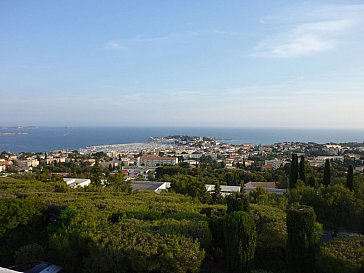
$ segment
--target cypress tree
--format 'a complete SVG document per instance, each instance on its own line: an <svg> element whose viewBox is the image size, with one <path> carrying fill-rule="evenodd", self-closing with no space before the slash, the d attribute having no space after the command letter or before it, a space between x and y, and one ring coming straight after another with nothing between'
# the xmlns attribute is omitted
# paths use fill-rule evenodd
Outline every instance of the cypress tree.
<svg viewBox="0 0 364 273"><path fill-rule="evenodd" d="M316 179L312 176L311 175L309 179L308 180L308 184L307 182L308 186L315 187L316 187Z"/></svg>
<svg viewBox="0 0 364 273"><path fill-rule="evenodd" d="M288 268L290 273L304 273L313 272L315 265L315 247L318 242L318 238L315 233L315 228L316 216L312 207L301 207L287 210L287 230L288 234L287 247Z"/></svg>
<svg viewBox="0 0 364 273"><path fill-rule="evenodd" d="M250 206L247 198L245 194L243 193L234 192L226 197L227 207L227 214L231 213L235 211L241 211L250 212Z"/></svg>
<svg viewBox="0 0 364 273"><path fill-rule="evenodd" d="M329 159L326 159L324 167L324 172L323 183L325 186L329 186L331 182L331 176L330 163Z"/></svg>
<svg viewBox="0 0 364 273"><path fill-rule="evenodd" d="M298 178L298 158L297 154L292 154L291 168L290 170L289 183L289 187L290 189L294 188L297 182Z"/></svg>
<svg viewBox="0 0 364 273"><path fill-rule="evenodd" d="M102 182L101 181L103 173L102 169L99 164L99 160L97 159L96 158L95 165L92 167L91 172L91 183L96 186L100 186Z"/></svg>
<svg viewBox="0 0 364 273"><path fill-rule="evenodd" d="M351 191L353 191L353 166L351 165L348 166L347 175L347 188Z"/></svg>
<svg viewBox="0 0 364 273"><path fill-rule="evenodd" d="M307 183L305 173L305 159L303 155L300 157L299 170L299 179L303 181L306 184Z"/></svg>
<svg viewBox="0 0 364 273"><path fill-rule="evenodd" d="M222 198L223 198L221 194L221 187L219 182L218 182L213 186L215 186L214 189L213 193L211 194L212 196L212 203L214 204L218 204L222 202Z"/></svg>
<svg viewBox="0 0 364 273"><path fill-rule="evenodd" d="M233 212L227 215L224 220L224 235L225 247L226 259L229 270L229 272L241 272L243 273L250 272L253 266L257 235L256 230L255 223L250 213L240 211L238 212Z"/></svg>

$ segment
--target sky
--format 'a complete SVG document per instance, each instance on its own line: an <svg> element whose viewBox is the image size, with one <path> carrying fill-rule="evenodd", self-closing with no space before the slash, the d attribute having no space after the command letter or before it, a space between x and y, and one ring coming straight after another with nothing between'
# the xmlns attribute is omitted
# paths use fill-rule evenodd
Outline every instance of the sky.
<svg viewBox="0 0 364 273"><path fill-rule="evenodd" d="M0 0L0 126L25 125L52 126L149 126L257 127L320 128L364 128L364 1L326 1L258 0L254 1L216 0L129 0L76 0Z"/></svg>

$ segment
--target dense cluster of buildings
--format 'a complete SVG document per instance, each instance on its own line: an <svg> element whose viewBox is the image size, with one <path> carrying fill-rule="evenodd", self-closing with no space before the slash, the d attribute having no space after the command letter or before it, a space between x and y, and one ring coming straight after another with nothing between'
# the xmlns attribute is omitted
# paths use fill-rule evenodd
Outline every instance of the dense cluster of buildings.
<svg viewBox="0 0 364 273"><path fill-rule="evenodd" d="M86 149L80 149L75 157L75 151L65 151L59 150L47 153L25 153L15 154L4 152L0 155L0 172L14 171L23 172L30 172L41 163L51 165L81 161L93 166L97 157L101 158L99 165L112 171L122 171L125 176L130 179L141 178L147 178L158 166L175 165L181 162L191 165L197 165L204 160L214 160L226 168L247 168L252 167L263 170L275 170L290 162L292 154L304 155L309 164L315 167L323 166L326 159L343 162L346 160L352 162L356 172L364 172L364 144L349 144L345 145L333 144L324 144L293 142L288 142L265 145L255 145L249 144L235 145L219 142L219 140L205 137L174 136L156 140L160 142L145 143L127 144L97 146Z"/></svg>

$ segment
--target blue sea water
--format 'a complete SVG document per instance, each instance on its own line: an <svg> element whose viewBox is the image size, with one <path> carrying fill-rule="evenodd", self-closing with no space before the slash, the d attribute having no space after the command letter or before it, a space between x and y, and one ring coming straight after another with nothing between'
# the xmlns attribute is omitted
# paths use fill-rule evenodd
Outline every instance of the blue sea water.
<svg viewBox="0 0 364 273"><path fill-rule="evenodd" d="M325 143L333 142L337 143L344 142L364 142L364 130L322 129L293 129L271 128L207 128L203 127L199 128L195 127L189 128L151 128L129 127L38 127L36 128L4 129L0 129L0 133L5 132L25 132L30 134L22 135L0 135L0 151L23 152L31 152L50 151L60 149L67 149L72 150L94 145L130 143L141 142L147 142L151 136L160 137L171 135L188 135L205 136L232 139L224 141L234 144L252 143L253 144L268 144L286 141L295 141Z"/></svg>

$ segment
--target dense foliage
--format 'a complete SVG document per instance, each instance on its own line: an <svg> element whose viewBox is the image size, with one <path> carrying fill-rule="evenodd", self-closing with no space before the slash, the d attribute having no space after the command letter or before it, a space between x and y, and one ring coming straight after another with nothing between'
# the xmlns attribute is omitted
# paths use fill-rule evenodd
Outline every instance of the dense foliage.
<svg viewBox="0 0 364 273"><path fill-rule="evenodd" d="M288 268L291 273L302 273L313 272L315 264L315 255L314 253L316 245L318 242L318 238L315 231L316 216L314 210L310 207L301 207L297 208L288 209L287 216L287 234L288 232L287 248Z"/></svg>
<svg viewBox="0 0 364 273"><path fill-rule="evenodd" d="M360 236L356 236L337 238L327 243L323 244L320 248L318 259L318 266L322 272L327 273L359 273L363 272L364 268L364 236Z"/></svg>
<svg viewBox="0 0 364 273"><path fill-rule="evenodd" d="M226 197L227 208L227 212L228 214L233 212L236 211L244 211L248 212L250 211L250 207L247 196L244 195L246 194L240 193L234 192L234 193Z"/></svg>
<svg viewBox="0 0 364 273"><path fill-rule="evenodd" d="M241 272L245 273L250 271L253 267L256 242L256 230L254 221L252 217L249 213L242 211L236 211L227 215L224 220L224 228L225 250L227 264L230 272Z"/></svg>
<svg viewBox="0 0 364 273"><path fill-rule="evenodd" d="M24 257L33 257L29 254L31 249L41 248L44 253L42 258L64 266L66 272L194 272L199 271L206 252L210 248L212 238L206 214L200 212L213 206L196 203L190 198L181 195L171 194L138 193L131 195L116 191L112 192L100 192L69 189L66 193L56 191L58 184L52 184L11 179L12 178L1 179L0 222L1 228L0 243L9 247L1 248L0 255L0 264L7 267L18 261L21 253L28 253Z"/></svg>
<svg viewBox="0 0 364 273"><path fill-rule="evenodd" d="M239 268L250 268L253 261L257 272L287 273L286 255L306 256L290 250L300 244L288 244L286 208L304 205L313 207L318 221L323 224L326 234L323 238L330 241L341 232L360 233L364 231L364 184L359 175L353 175L353 191L346 186L344 173L344 184L335 182L327 186L315 184L310 186L298 180L294 188L282 195L270 194L261 187L249 193L235 193L226 198L222 197L219 185L227 183L225 179L246 171L225 170L207 165L196 169L178 166L161 168L162 172L167 171L161 177L173 182L172 186L175 191L185 194L167 193L158 194L142 192L130 193L130 183L126 183L120 173L111 175L99 174L107 181L105 186L92 185L86 188L70 189L56 176L47 173L19 175L14 178L0 178L0 245L0 266L8 266L38 260L46 260L63 266L66 272L197 272L222 273L233 267L233 272L239 272ZM330 266L334 264L344 272L359 268L356 261L363 251L362 239L351 241L349 237L321 245L319 256L310 257L309 266L318 265L316 272L333 272ZM294 219L295 234L306 234L306 242L312 242L305 223L300 224ZM207 193L203 181L216 185L213 193ZM302 169L311 177L311 169L306 166ZM100 171L90 168L90 172L97 177ZM333 164L332 173L338 173L337 165ZM345 173L347 167L341 167L340 171ZM314 234L319 226L315 223Z"/></svg>

